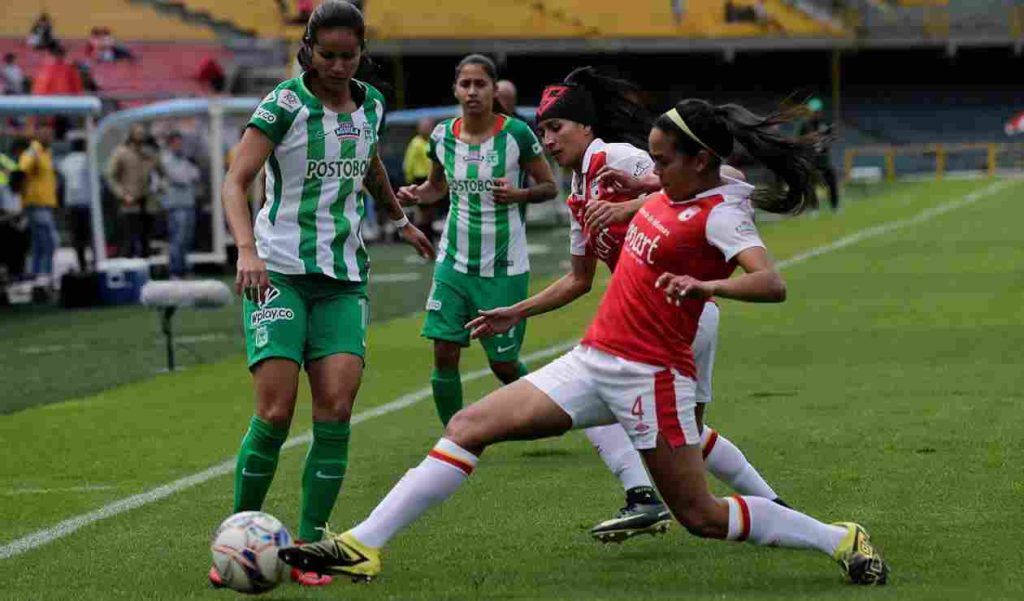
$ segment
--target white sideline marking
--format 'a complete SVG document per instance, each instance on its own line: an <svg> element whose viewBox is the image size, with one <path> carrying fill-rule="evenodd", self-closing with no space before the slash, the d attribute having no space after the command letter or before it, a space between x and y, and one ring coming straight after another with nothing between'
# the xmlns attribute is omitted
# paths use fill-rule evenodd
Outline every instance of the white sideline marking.
<svg viewBox="0 0 1024 601"><path fill-rule="evenodd" d="M0 547L0 559L8 559L68 535L90 524L160 500L234 470L235 462L233 458L201 472L182 478L148 491L110 503L94 511L67 519L53 526L22 537ZM999 181L959 199L924 210L913 216L864 229L834 241L780 261L777 265L780 269L847 247L862 241L923 222L991 196L1012 182ZM432 395L431 388L422 388L388 403L353 416L352 425L408 407ZM525 360L538 359L557 354L575 345L575 340L546 348L526 356ZM311 431L286 440L282 448L289 448L310 442L312 438ZM487 368L468 373L463 380L467 382L482 378L490 373Z"/></svg>
<svg viewBox="0 0 1024 601"><path fill-rule="evenodd" d="M8 559L71 534L88 525L163 499L177 493L234 471L236 459L232 458L198 473L187 476L145 492L112 502L94 511L64 520L51 527L32 533L0 547L0 559ZM390 402L353 416L351 422L353 426L367 420L403 409L431 396L432 388L426 387L400 397ZM528 361L556 355L574 346L577 340L557 344L522 357ZM286 449L308 443L312 440L311 430L300 435L289 438L281 448ZM463 382L478 380L490 374L490 369L482 369L465 374Z"/></svg>
<svg viewBox="0 0 1024 601"><path fill-rule="evenodd" d="M57 488L29 488L0 490L0 496L11 496L35 494L45 494L75 492L87 492L109 490L117 487L106 485L85 485L80 486Z"/></svg>
<svg viewBox="0 0 1024 601"><path fill-rule="evenodd" d="M372 283L396 283L418 281L421 277L420 273L410 272L406 272L404 273L396 273L374 274L371 275L371 279Z"/></svg>

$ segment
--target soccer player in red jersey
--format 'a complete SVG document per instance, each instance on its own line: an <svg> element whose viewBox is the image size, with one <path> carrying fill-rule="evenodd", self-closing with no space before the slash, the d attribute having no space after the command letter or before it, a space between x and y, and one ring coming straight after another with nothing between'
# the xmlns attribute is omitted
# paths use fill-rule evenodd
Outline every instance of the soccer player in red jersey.
<svg viewBox="0 0 1024 601"><path fill-rule="evenodd" d="M646 201L640 194L660 190L660 182L653 172L654 164L649 154L637 146L646 147L651 120L645 108L636 102L637 88L628 82L602 75L588 66L571 72L562 84L546 87L537 116L538 126L548 151L560 165L573 171L571 193L567 200L571 215L570 236L571 271L543 291L514 305L480 312L481 316L467 325L475 336L504 333L526 318L552 311L587 293L592 287L598 258L613 272L624 244L630 219ZM664 531L672 518L655 491L638 452L620 423L586 428L585 433L609 469L618 477L625 491L625 506L613 517L603 521L590 530L593 537L604 542L621 541L640 534ZM736 446L711 428L703 427L703 412L711 397L711 385L719 319L719 307L710 299L703 309L692 346L697 370L696 407L702 454L709 472L738 492L783 502ZM723 166L722 170L743 177L739 171Z"/></svg>
<svg viewBox="0 0 1024 601"><path fill-rule="evenodd" d="M780 213L797 212L814 203L813 140L786 138L775 129L792 117L781 112L764 118L736 105L715 106L701 100L685 100L658 118L649 136L650 153L663 191L651 196L629 224L622 251L608 289L580 345L543 368L492 393L452 417L443 436L420 465L408 472L360 525L316 543L281 550L280 555L289 564L309 570L369 578L381 572L381 549L399 530L456 492L474 470L483 451L496 442L558 436L572 429L620 423L632 439L675 518L696 536L751 542L761 545L819 550L839 563L847 580L860 584L885 584L889 569L861 526L851 523L827 524L759 496L714 497L708 489L696 416L696 368L691 347L706 300L713 297L752 302L783 302L786 284L772 263L753 221L754 207ZM736 142L787 184L781 192L763 191L741 182L721 179L722 157L730 155ZM730 278L737 265L746 273Z"/></svg>

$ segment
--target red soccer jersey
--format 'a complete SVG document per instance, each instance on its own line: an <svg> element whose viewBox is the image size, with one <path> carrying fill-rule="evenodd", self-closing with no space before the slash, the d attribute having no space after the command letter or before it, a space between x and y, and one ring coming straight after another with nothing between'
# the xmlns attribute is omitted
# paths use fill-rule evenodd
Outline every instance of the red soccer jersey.
<svg viewBox="0 0 1024 601"><path fill-rule="evenodd" d="M730 179L727 185L711 190L689 201L674 203L663 193L653 195L629 224L619 262L595 317L581 343L623 358L648 364L675 368L688 377L697 377L691 346L704 305L703 300L685 299L680 307L667 301L663 291L655 288L655 281L665 272L690 276L704 281L727 278L735 268L735 256L744 249L763 245L753 221L753 211L749 199L753 186Z"/></svg>
<svg viewBox="0 0 1024 601"><path fill-rule="evenodd" d="M629 144L621 143L606 144L602 139L595 139L589 146L584 156L581 173L573 173L572 192L567 200L572 220L570 226L570 253L579 256L594 256L603 261L614 271L628 228L628 223L613 224L593 233L585 225L584 215L588 203L595 200L618 202L633 200L628 196L610 194L599 186L596 175L606 164L635 177L645 176L653 170L653 162L646 152Z"/></svg>

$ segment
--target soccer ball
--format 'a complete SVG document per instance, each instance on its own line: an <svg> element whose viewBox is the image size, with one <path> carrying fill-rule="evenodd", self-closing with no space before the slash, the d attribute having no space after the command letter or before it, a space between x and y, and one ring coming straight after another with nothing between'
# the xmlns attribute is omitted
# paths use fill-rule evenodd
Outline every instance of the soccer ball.
<svg viewBox="0 0 1024 601"><path fill-rule="evenodd" d="M264 593L276 587L288 575L289 567L277 557L278 548L292 546L292 537L281 522L268 514L256 511L246 511L229 516L215 532L211 546L213 564L226 586L236 591L247 593Z"/></svg>

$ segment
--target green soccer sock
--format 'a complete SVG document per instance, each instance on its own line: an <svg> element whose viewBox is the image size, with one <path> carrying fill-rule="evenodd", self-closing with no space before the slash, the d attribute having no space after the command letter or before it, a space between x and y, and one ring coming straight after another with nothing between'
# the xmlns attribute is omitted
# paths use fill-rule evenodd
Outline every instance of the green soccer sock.
<svg viewBox="0 0 1024 601"><path fill-rule="evenodd" d="M236 462L234 492L234 512L262 509L261 508L270 486L277 466L280 449L288 434L288 427L277 427L255 415L251 419L249 428L243 438Z"/></svg>
<svg viewBox="0 0 1024 601"><path fill-rule="evenodd" d="M460 374L458 370L434 369L431 376L431 382L434 400L438 415L443 425L447 425L452 416L463 407L463 392Z"/></svg>
<svg viewBox="0 0 1024 601"><path fill-rule="evenodd" d="M299 538L306 542L319 541L323 534L319 529L325 527L340 491L347 467L350 426L349 422L313 422L313 439L307 455L302 481L302 502Z"/></svg>
<svg viewBox="0 0 1024 601"><path fill-rule="evenodd" d="M518 373L518 377L521 378L529 373L529 369L524 362L520 361L517 363Z"/></svg>

